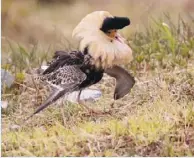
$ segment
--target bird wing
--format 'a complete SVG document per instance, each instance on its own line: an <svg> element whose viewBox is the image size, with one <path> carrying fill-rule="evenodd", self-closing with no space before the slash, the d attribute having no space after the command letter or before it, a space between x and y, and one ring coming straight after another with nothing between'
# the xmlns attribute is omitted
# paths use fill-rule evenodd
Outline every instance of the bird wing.
<svg viewBox="0 0 194 158"><path fill-rule="evenodd" d="M131 76L131 74L121 67L119 66L113 66L112 68L108 68L105 70L105 74L106 73L110 76L115 78L116 80L116 85L114 93L114 98L115 100L119 99L123 97L128 93L129 93L132 87L134 86L135 82L134 77Z"/></svg>
<svg viewBox="0 0 194 158"><path fill-rule="evenodd" d="M51 62L48 63L49 67L43 72L43 74L47 74L57 70L61 67L63 67L65 65L80 65L82 64L84 59L83 55L79 52L78 51L74 51L70 53L68 53L64 51L56 51Z"/></svg>
<svg viewBox="0 0 194 158"><path fill-rule="evenodd" d="M80 70L79 66L73 65L68 66L64 65L66 66L61 67L55 71L48 74L43 75L44 81L46 81L52 87L53 91L49 96L45 102L41 105L38 108L35 112L26 119L27 120L33 116L34 115L38 113L54 102L64 95L71 92L75 91L79 89L79 86L86 78L87 77L85 73L84 73Z"/></svg>
<svg viewBox="0 0 194 158"><path fill-rule="evenodd" d="M134 86L135 82L135 81L132 75L124 69L122 67L118 66L114 66L110 68L108 68L104 71L110 76L115 78L116 79L116 83L114 95L114 99L118 99L123 97L124 96L128 93L129 93L132 87ZM56 51L54 56L53 59L53 60L60 59L65 60L63 59L67 58L67 53L63 51ZM79 52L75 53L74 51L75 54L79 54Z"/></svg>

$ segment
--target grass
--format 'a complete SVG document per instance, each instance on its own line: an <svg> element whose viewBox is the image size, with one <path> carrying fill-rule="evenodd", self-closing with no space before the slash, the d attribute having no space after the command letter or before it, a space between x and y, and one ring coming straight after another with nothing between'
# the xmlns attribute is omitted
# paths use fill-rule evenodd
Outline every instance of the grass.
<svg viewBox="0 0 194 158"><path fill-rule="evenodd" d="M126 101L122 101L120 107L115 107L112 111L111 116L89 116L85 115L85 111L80 110L78 111L79 106L74 105L74 108L64 106L67 119L64 125L62 120L60 110L53 107L36 116L20 129L18 130L9 129L8 124L12 126L13 122L17 122L27 115L23 112L19 116L13 114L9 116L3 117L3 125L5 125L2 135L3 144L2 145L2 152L3 156L54 156L121 156L132 156L136 155L143 156L189 156L193 155L193 149L194 143L193 138L194 112L193 105L193 101L188 101L187 98L179 100L170 93L166 88L164 84L164 88L160 89L157 96L152 96L153 100L146 98L137 101L141 101L144 99L144 103L139 103L134 100L138 98L128 96ZM147 91L153 95L153 91ZM144 91L142 95L146 96ZM133 92L134 96L137 92ZM22 110L18 108L17 111ZM16 118L19 120L12 120Z"/></svg>
<svg viewBox="0 0 194 158"><path fill-rule="evenodd" d="M177 66L182 67L186 67L189 61L192 57L192 52L194 47L194 43L193 36L194 38L193 26L193 22L194 18L190 17L192 19L187 20L179 15L176 24L172 23L172 18L169 13L157 20L152 18L151 22L152 24L148 27L146 27L144 31L137 31L131 40L131 46L136 53L134 54L136 61L133 67L139 67L136 63L140 64L144 62L148 65L145 66L151 69L160 68L173 68Z"/></svg>
<svg viewBox="0 0 194 158"><path fill-rule="evenodd" d="M112 110L109 106L112 94L106 94L113 89L112 85L115 81L106 77L102 83L98 85L103 91L105 96L90 107L103 109L105 107L111 109L111 115L97 116L91 116L77 104L72 104L64 105L65 116L65 120L63 120L60 109L53 105L40 114L35 116L24 125L22 124L22 120L30 114L34 108L34 104L28 101L37 96L26 89L13 100L10 100L10 104L8 108L2 111L2 156L122 156L185 156L189 156L193 155L194 143L193 130L194 132L194 110L193 106L194 92L193 78L194 74L192 67L184 71L173 71L174 75L170 75L172 72L162 72L160 76L155 78L147 79L143 76L133 89L132 93L121 100L120 99ZM12 127L19 124L19 129ZM187 87L187 83L193 84ZM192 78L186 77L191 75Z"/></svg>
<svg viewBox="0 0 194 158"><path fill-rule="evenodd" d="M194 156L194 55L194 34L193 19L180 15L175 22L171 14L165 14L159 18L152 18L144 30L138 30L124 34L133 50L134 54L134 61L125 67L135 76L136 83L130 94L115 103L114 107L109 106L112 100L114 85L114 79L105 75L102 81L94 86L102 90L103 96L96 103L88 103L91 108L111 111L111 115L91 115L77 104L69 103L64 103L63 109L56 103L51 106L25 123L23 123L23 119L30 115L45 99L48 94L48 87L41 86L35 79L34 68L38 67L43 63L50 60L52 52L58 48L53 45L48 46L41 43L31 44L22 44L16 40L11 40L8 38L2 39L3 51L8 52L3 54L3 58L2 67L14 74L16 79L14 84L11 88L3 87L2 92L2 100L8 100L8 107L2 110L2 135L1 152L2 156ZM67 42L64 49L70 49ZM64 112L65 117L62 117L62 112ZM61 47L65 42L60 43Z"/></svg>

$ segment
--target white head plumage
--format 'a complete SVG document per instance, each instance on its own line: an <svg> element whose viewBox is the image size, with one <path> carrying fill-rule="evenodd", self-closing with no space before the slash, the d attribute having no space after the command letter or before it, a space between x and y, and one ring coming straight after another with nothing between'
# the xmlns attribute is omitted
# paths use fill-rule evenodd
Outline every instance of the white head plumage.
<svg viewBox="0 0 194 158"><path fill-rule="evenodd" d="M85 16L73 31L72 36L80 41L80 48L79 46L80 51L84 52L85 48L87 48L89 54L92 56L93 60L93 64L94 64L98 67L106 68L111 67L114 65L120 64L124 64L128 63L133 59L132 52L131 48L125 43L125 39L118 33L114 27L110 25L110 31L113 31L114 35L113 37L109 35L112 32L106 32L102 30L102 27L105 22L105 19L110 18L110 19L114 19L114 15L113 17L109 12L105 11L95 11ZM119 25L116 21L112 21L111 25ZM125 26L121 27L120 26L118 27L122 28Z"/></svg>

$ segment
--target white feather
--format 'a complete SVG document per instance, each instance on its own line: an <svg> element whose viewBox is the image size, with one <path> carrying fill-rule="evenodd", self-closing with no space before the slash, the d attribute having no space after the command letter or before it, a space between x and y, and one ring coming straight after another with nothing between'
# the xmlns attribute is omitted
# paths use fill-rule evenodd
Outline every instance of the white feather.
<svg viewBox="0 0 194 158"><path fill-rule="evenodd" d="M81 20L81 21L73 31L73 32L72 36L77 39L80 40L80 48L79 46L80 51L84 51L84 50L88 45L89 47L88 51L91 56L92 56L94 60L94 64L99 67L101 57L101 63L104 68L111 67L116 64L125 64L130 62L133 60L132 51L130 47L125 43L125 39L119 34L117 32L118 39L120 40L115 39L113 40L102 31L100 29L102 25L105 18L108 17L113 17L109 12L105 11L96 11L94 12L89 14Z"/></svg>

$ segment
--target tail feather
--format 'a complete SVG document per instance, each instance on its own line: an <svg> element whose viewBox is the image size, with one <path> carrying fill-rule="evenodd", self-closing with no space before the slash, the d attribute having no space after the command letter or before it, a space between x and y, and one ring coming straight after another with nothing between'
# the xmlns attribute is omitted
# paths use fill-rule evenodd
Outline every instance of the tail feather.
<svg viewBox="0 0 194 158"><path fill-rule="evenodd" d="M37 110L26 119L24 120L26 121L32 117L36 114L38 113L47 107L58 99L66 93L66 91L62 90L64 91L55 91L52 93L50 95L46 101L41 105L37 108L39 109L35 109Z"/></svg>

